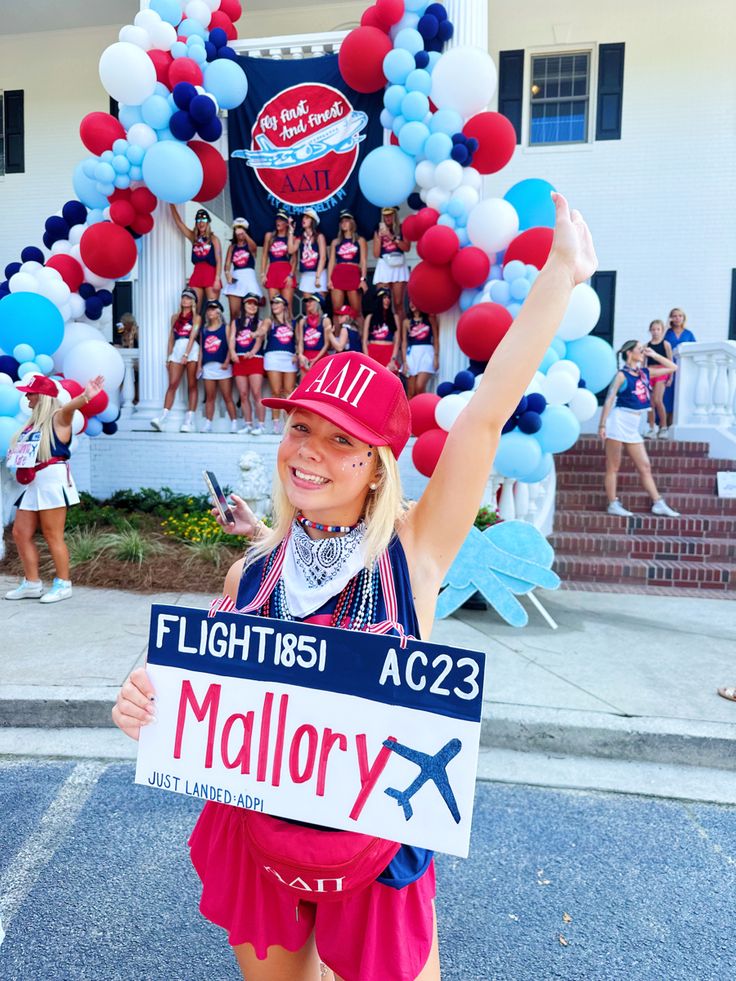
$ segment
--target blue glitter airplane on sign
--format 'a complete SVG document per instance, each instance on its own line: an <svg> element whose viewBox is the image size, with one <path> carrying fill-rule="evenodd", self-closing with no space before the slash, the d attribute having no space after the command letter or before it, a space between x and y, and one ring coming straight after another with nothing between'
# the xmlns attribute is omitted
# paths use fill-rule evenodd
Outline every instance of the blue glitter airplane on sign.
<svg viewBox="0 0 736 981"><path fill-rule="evenodd" d="M437 788L455 821L458 825L461 819L455 796L450 785L446 770L448 765L460 751L462 747L461 739L454 738L435 754L431 755L410 748L393 739L384 740L383 746L420 767L420 773L407 789L402 791L392 788L386 788L385 793L396 800L403 809L407 821L413 816L413 809L409 801L424 784L431 780Z"/></svg>

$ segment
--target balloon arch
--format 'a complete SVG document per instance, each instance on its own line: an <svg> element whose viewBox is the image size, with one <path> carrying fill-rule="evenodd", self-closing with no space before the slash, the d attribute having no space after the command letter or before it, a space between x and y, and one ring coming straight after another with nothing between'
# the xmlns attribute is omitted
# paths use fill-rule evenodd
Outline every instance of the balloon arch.
<svg viewBox="0 0 736 981"><path fill-rule="evenodd" d="M31 372L58 378L62 400L72 397L91 375L105 375L105 394L74 421L74 432L115 433L124 364L118 352L101 339L94 325L111 302L114 282L130 273L138 256L136 240L152 230L157 202L210 201L226 184L228 167L214 144L223 133L218 111L239 107L247 94L247 79L231 46L242 11L240 0L153 0L100 57L99 72L104 89L119 103L119 118L97 111L83 118L79 134L90 156L76 167L72 181L76 197L45 221L42 245L23 248L19 261L8 263L0 290L0 453L31 410L17 388ZM415 466L422 474L431 475L450 427L476 390L477 378L516 316L551 248L554 213L550 184L540 179L522 180L500 197L484 197L483 176L502 172L517 146L514 128L503 115L486 109L496 90L496 68L486 51L466 46L445 48L455 31L443 4L416 0L376 0L341 44L338 61L344 80L359 93L384 91L381 121L391 141L367 154L358 172L361 192L376 207L407 204L412 212L402 223L403 236L416 244L420 261L411 272L408 290L418 309L440 314L458 306L457 343L471 364L452 381L412 400ZM497 474L532 483L543 479L552 467L552 454L569 449L598 406L594 393L608 385L617 367L611 346L590 334L601 313L597 294L585 284L577 286L560 328L524 398L506 424L494 465Z"/></svg>

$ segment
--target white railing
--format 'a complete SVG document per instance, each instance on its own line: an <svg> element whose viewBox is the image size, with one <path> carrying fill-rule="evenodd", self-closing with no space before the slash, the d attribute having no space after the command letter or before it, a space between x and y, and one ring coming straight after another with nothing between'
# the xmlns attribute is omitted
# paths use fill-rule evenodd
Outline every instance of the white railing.
<svg viewBox="0 0 736 981"><path fill-rule="evenodd" d="M556 473L554 466L546 478L535 484L529 484L493 474L488 483L486 493L482 504L495 507L497 502L499 516L504 520L524 520L534 525L543 535L548 536L552 533L555 509Z"/></svg>
<svg viewBox="0 0 736 981"><path fill-rule="evenodd" d="M713 455L736 459L736 341L714 341L708 342L682 343L677 349L678 370L676 376L674 419L674 435L676 439L708 440Z"/></svg>

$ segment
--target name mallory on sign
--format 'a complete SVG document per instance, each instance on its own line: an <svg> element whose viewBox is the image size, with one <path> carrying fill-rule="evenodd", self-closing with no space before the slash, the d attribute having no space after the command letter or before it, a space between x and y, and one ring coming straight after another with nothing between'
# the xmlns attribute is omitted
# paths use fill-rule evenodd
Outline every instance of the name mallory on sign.
<svg viewBox="0 0 736 981"><path fill-rule="evenodd" d="M264 811L264 800L242 792L235 794L228 789L197 781L154 770L145 782L153 787L207 800L215 801L251 810Z"/></svg>

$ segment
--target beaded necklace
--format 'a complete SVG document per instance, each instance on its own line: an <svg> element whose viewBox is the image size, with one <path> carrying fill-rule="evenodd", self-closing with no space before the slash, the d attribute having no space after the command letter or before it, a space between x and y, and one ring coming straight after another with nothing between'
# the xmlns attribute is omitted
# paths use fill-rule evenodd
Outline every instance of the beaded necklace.
<svg viewBox="0 0 736 981"><path fill-rule="evenodd" d="M337 525L325 525L308 519L300 512L296 515L296 519L303 528L311 528L330 533L340 533L345 534L352 531L358 526L359 521L352 525L345 526Z"/></svg>

